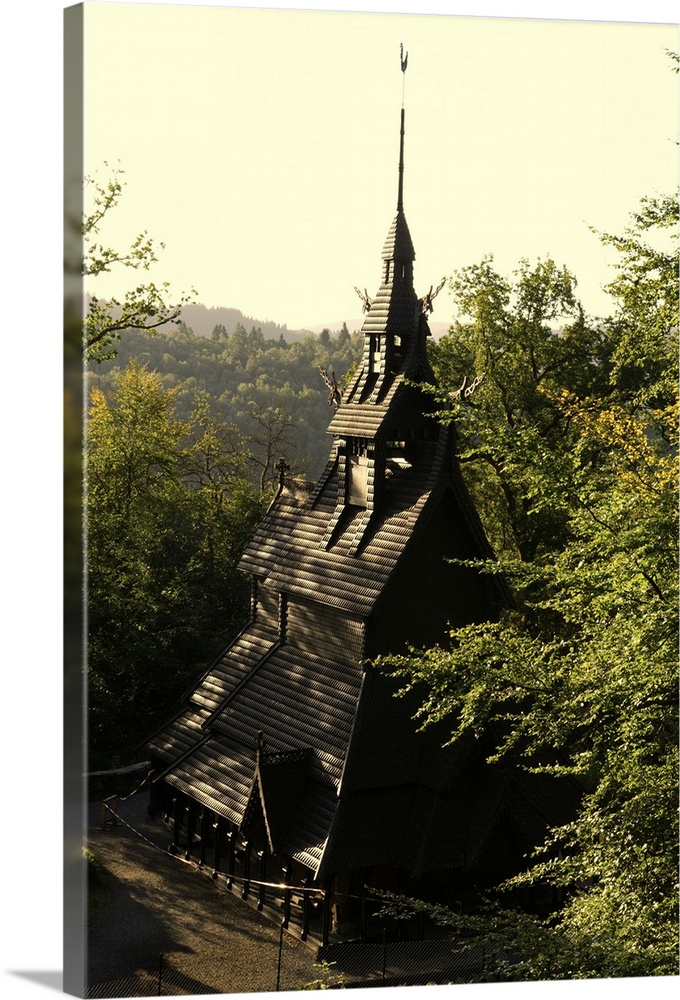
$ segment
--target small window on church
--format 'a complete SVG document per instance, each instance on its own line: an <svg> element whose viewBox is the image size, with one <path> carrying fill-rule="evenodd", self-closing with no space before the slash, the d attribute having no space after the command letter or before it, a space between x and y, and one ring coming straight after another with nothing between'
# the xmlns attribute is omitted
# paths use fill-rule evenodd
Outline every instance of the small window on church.
<svg viewBox="0 0 680 1000"><path fill-rule="evenodd" d="M347 463L347 475L348 479L347 488L347 503L351 505L366 507L367 503L368 479L368 457L360 455L349 455Z"/></svg>
<svg viewBox="0 0 680 1000"><path fill-rule="evenodd" d="M379 336L372 339L370 354L370 362L369 369L371 373L380 372L380 356L382 348L381 338Z"/></svg>

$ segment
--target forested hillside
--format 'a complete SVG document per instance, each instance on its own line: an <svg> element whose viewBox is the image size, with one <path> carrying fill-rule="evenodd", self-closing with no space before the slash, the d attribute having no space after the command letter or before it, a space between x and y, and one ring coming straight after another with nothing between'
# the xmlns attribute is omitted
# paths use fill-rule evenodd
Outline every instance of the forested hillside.
<svg viewBox="0 0 680 1000"><path fill-rule="evenodd" d="M265 339L273 339L278 340L282 336L290 343L303 339L314 331L308 330L289 330L285 324L281 325L269 320L262 321L256 318L244 315L240 310L228 307L211 307L198 303L190 303L182 307L182 320L192 331L200 336L210 337L215 327L221 326L232 332L239 325L249 330L254 327L261 330Z"/></svg>
<svg viewBox="0 0 680 1000"><path fill-rule="evenodd" d="M278 340L266 339L260 327L247 330L239 323L231 330L218 323L209 338L197 334L183 321L176 327L169 326L152 337L147 331L129 330L117 346L117 357L90 365L89 385L110 397L124 368L132 358L160 375L162 387L173 390L175 411L180 420L189 417L199 397L205 400L212 414L232 426L241 448L250 453L248 477L262 491L276 475L274 468L282 456L294 476L315 480L323 469L332 440L324 434L332 414L328 391L318 367L333 372L340 382L361 356L360 334L350 334L345 325L335 337L326 331L289 344L281 335Z"/></svg>

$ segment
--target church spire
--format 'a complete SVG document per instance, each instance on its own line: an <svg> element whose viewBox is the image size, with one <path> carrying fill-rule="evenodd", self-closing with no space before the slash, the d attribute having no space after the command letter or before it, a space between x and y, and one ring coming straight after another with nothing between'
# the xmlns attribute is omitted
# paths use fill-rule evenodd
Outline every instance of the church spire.
<svg viewBox="0 0 680 1000"><path fill-rule="evenodd" d="M403 184L404 162L404 144L405 122L405 108L404 104L405 82L405 73L408 61L408 52L404 55L403 42L400 47L400 62L403 80L402 87L402 99L401 116L400 139L399 177L398 186L398 195L397 212L403 212Z"/></svg>
<svg viewBox="0 0 680 1000"><path fill-rule="evenodd" d="M402 105L401 112L400 146L399 172L397 212L403 213L403 185L404 163L404 134L405 110Z"/></svg>
<svg viewBox="0 0 680 1000"><path fill-rule="evenodd" d="M405 125L405 110L404 103L405 75L408 59L408 53L404 53L404 47L401 43L400 62L403 80L401 113L400 118L400 146L398 180L398 195L396 215L389 232L383 249L382 258L384 262L392 262L384 270L384 281L389 283L395 274L412 279L411 265L416 256L406 222L403 205L404 149Z"/></svg>

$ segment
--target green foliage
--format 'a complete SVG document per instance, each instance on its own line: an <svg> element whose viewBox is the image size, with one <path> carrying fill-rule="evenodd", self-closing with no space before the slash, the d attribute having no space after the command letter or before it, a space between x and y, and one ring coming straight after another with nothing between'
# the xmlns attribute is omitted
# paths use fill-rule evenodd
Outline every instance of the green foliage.
<svg viewBox="0 0 680 1000"><path fill-rule="evenodd" d="M319 975L316 979L305 982L299 981L296 988L301 991L336 989L346 988L346 976L342 973L334 973L333 968L334 962L329 962L324 959L319 962L315 963L313 967L319 970Z"/></svg>
<svg viewBox="0 0 680 1000"><path fill-rule="evenodd" d="M678 323L678 198L670 196L644 198L622 235L598 234L603 243L614 248L620 256L617 265L617 275L607 289L618 300L619 311L610 323L617 344L612 359L612 378L619 392L642 406L658 407L661 401L673 393L676 383L676 369L674 348Z"/></svg>
<svg viewBox="0 0 680 1000"><path fill-rule="evenodd" d="M113 298L103 301L94 296L90 297L84 323L84 345L86 360L100 362L116 356L116 344L124 330L137 329L153 334L160 327L178 320L183 305L190 301L190 297L183 293L178 304L168 304L169 283L137 282L135 288L128 291L121 299ZM91 194L91 208L83 217L81 228L83 247L82 274L85 279L92 278L115 267L147 271L158 259L154 242L146 232L139 233L127 250L119 251L107 246L99 241L100 229L107 216L119 204L123 186L121 179L122 170L115 169L104 187L90 176L85 178L86 195Z"/></svg>
<svg viewBox="0 0 680 1000"><path fill-rule="evenodd" d="M165 391L159 375L132 361L118 377L110 401L96 388L92 391L87 433L87 466L88 675L90 747L94 754L127 753L148 731L150 716L158 720L174 706L181 693L241 625L247 613L248 583L235 568L243 548L262 515L265 498L256 494L245 477L247 456L237 433L212 415L206 398L199 396L190 417L182 421L175 416L176 391Z"/></svg>
<svg viewBox="0 0 680 1000"><path fill-rule="evenodd" d="M677 224L677 201L645 198L623 238L602 238L619 251L618 275L609 288L618 305L613 319L587 323L573 297L573 280L548 261L531 270L523 261L514 285L494 274L490 259L457 275L452 284L463 317L432 353L441 381L442 420L457 420L463 469L500 556L497 563L480 565L481 572L506 574L517 602L498 622L453 630L450 645L387 660L405 691L415 688L422 695L421 724L447 718L455 741L464 733L498 733L492 757L546 773L569 774L583 787L582 805L572 823L555 830L505 889L548 884L563 895L564 906L545 921L506 904L478 915L446 918L494 957L494 975L512 980L677 975L678 574L677 461L677 254L650 250L650 242ZM486 375L469 398L457 390L464 375L477 376Z"/></svg>
<svg viewBox="0 0 680 1000"><path fill-rule="evenodd" d="M550 392L563 387L580 395L600 394L605 390L611 349L606 333L587 320L575 296L575 280L566 268L559 268L552 260L540 261L532 268L527 261L521 261L513 283L496 274L491 256L480 263L463 269L449 283L460 313L450 333L432 346L432 363L442 392L439 397L444 408L441 419L450 420L456 412L464 416L459 428L462 439L461 457L476 504L489 512L487 528L494 547L531 559L541 547L558 544L564 535L566 511L559 483L568 422ZM458 390L474 377L484 379L471 397Z"/></svg>
<svg viewBox="0 0 680 1000"><path fill-rule="evenodd" d="M89 381L109 398L118 375L133 357L160 374L164 388L175 390L175 410L181 418L189 418L198 395L205 393L215 414L225 422L236 427L252 457L247 477L258 488L268 488L276 477L274 467L283 456L293 475L313 480L322 472L331 444L325 432L332 412L328 404L328 394L318 370L319 366L334 370L339 382L361 354L360 336L341 333L324 344L311 335L293 343L261 337L258 327L248 332L238 323L232 333L219 329L217 338L197 336L187 327L160 331L152 341L142 332L129 330L118 347L118 356L110 361L90 366Z"/></svg>
<svg viewBox="0 0 680 1000"><path fill-rule="evenodd" d="M83 860L87 866L87 879L89 888L100 888L105 884L106 878L106 870L97 856L90 848L83 846L81 851Z"/></svg>

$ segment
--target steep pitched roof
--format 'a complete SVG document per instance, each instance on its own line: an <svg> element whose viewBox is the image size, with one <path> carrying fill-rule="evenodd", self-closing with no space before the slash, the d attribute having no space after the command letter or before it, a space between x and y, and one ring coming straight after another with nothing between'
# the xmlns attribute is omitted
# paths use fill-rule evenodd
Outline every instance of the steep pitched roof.
<svg viewBox="0 0 680 1000"><path fill-rule="evenodd" d="M382 260L411 261L415 260L415 253L408 226L403 210L398 209L387 236L382 253Z"/></svg>
<svg viewBox="0 0 680 1000"><path fill-rule="evenodd" d="M381 508L371 519L364 508L348 506L344 508L329 546L324 544L329 522L336 510L338 493L337 468L316 499L303 504L283 493L266 518L245 551L240 564L241 569L255 574L273 590L322 603L361 616L369 616L405 549L413 543L429 502L449 482L447 461L450 457L448 434L442 429L433 452L432 465L395 466L386 485ZM354 549L355 534L369 517L360 551ZM269 547L265 541L274 535L278 539ZM278 558L268 558L275 546Z"/></svg>
<svg viewBox="0 0 680 1000"><path fill-rule="evenodd" d="M309 749L268 753L262 750L256 754L255 769L250 793L243 819L243 826L247 829L250 813L261 813L266 827L270 848L273 853L281 852L285 843L288 831L295 821L301 799L308 784L308 772L307 763L310 753Z"/></svg>

